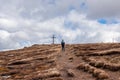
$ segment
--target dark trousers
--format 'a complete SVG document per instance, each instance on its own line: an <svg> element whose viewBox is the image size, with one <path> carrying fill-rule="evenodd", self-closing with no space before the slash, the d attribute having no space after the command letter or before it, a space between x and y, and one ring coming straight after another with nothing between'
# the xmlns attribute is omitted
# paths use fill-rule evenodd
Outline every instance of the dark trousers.
<svg viewBox="0 0 120 80"><path fill-rule="evenodd" d="M62 45L62 51L65 51L65 47L66 46Z"/></svg>

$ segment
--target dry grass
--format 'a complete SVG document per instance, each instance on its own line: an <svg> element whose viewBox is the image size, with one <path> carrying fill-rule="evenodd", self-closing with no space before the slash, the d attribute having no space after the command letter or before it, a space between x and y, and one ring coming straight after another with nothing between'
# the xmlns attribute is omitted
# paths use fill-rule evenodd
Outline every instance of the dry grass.
<svg viewBox="0 0 120 80"><path fill-rule="evenodd" d="M120 64L117 64L113 63L115 64L111 63L106 63L106 61L103 61L97 60L93 58L82 58L86 61L87 61L90 65L95 67L100 68L108 69L112 71L116 71L120 70ZM87 59L88 60L86 60L86 59Z"/></svg>
<svg viewBox="0 0 120 80"><path fill-rule="evenodd" d="M8 69L4 67L0 67L0 72L4 72L8 71Z"/></svg>
<svg viewBox="0 0 120 80"><path fill-rule="evenodd" d="M81 63L83 64L79 64L77 67L77 69L87 72L91 74L98 79L102 79L102 80L110 78L109 77L109 76L104 70L98 69L89 65L90 64Z"/></svg>

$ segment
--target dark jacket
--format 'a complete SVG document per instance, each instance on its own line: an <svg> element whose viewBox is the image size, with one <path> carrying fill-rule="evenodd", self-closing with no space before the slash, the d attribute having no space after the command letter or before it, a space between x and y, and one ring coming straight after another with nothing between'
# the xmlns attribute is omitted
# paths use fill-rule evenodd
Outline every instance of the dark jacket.
<svg viewBox="0 0 120 80"><path fill-rule="evenodd" d="M63 48L65 45L65 43L62 39L61 44Z"/></svg>

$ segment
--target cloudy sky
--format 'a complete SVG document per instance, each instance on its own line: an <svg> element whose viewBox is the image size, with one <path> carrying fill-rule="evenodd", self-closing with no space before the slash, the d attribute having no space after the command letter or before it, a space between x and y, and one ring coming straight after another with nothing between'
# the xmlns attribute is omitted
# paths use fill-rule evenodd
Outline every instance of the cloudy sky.
<svg viewBox="0 0 120 80"><path fill-rule="evenodd" d="M56 43L60 43L61 39L64 39L66 43L71 43L69 44L78 43L91 43L112 42L120 42L120 0L0 0L0 50L13 49L15 49L20 48L25 46L29 46L33 44L47 44L52 42L51 38L54 33L56 37Z"/></svg>

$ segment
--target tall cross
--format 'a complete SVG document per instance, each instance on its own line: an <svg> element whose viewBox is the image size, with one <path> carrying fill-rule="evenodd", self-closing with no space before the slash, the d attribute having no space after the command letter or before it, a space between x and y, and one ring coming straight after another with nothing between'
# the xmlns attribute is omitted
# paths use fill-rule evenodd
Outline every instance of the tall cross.
<svg viewBox="0 0 120 80"><path fill-rule="evenodd" d="M53 41L53 45L54 43L54 39L56 38L54 34L52 37Z"/></svg>

